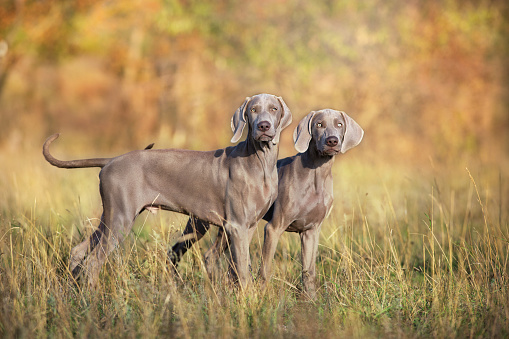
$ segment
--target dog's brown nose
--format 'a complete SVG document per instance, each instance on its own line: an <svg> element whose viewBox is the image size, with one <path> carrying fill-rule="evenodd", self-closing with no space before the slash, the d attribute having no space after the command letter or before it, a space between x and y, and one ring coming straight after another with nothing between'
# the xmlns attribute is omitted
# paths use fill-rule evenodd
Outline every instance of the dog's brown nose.
<svg viewBox="0 0 509 339"><path fill-rule="evenodd" d="M270 122L266 121L261 121L257 126L258 130L262 132L265 132L269 130L271 126Z"/></svg>
<svg viewBox="0 0 509 339"><path fill-rule="evenodd" d="M326 138L326 142L327 146L333 147L337 146L337 145L339 141L337 137L333 136Z"/></svg>

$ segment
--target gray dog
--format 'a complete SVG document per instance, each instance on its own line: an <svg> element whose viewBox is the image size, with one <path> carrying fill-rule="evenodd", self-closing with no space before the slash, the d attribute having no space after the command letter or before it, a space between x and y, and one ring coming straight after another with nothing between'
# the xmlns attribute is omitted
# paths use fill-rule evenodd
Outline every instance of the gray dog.
<svg viewBox="0 0 509 339"><path fill-rule="evenodd" d="M163 209L187 214L206 223L222 227L231 241L234 273L243 289L248 283L249 243L249 232L265 214L276 198L278 181L276 165L278 153L278 144L281 131L291 123L291 113L281 97L267 94L260 94L246 99L232 117L233 143L240 139L244 126L248 126L248 138L234 146L212 151L198 151L171 149L133 151L117 157L63 161L54 158L49 151L50 143L58 138L58 134L50 136L43 145L43 153L47 161L56 167L69 168L100 167L100 192L103 205L103 211L98 229L87 239L71 250L70 268L76 277L83 268L88 284L94 287L101 268L110 252L119 244L130 231L136 217L144 210Z"/></svg>
<svg viewBox="0 0 509 339"><path fill-rule="evenodd" d="M261 278L266 281L270 276L272 260L280 237L284 231L299 233L301 238L302 280L304 290L313 298L315 297L316 262L320 229L323 221L329 214L332 208L333 200L333 179L331 171L335 155L343 153L356 146L361 142L364 133L361 127L345 113L329 109L309 113L305 118L301 120L294 132L295 147L300 153L294 156L282 159L277 164L279 177L278 198L267 214L264 219L269 221L265 228L265 232L260 273Z"/></svg>
<svg viewBox="0 0 509 339"><path fill-rule="evenodd" d="M277 162L279 181L277 199L263 218L268 222L265 228L265 236L262 254L262 262L260 270L260 277L266 282L270 276L271 266L278 241L284 231L299 233L301 238L303 271L302 275L303 287L310 297L315 298L315 281L316 271L315 267L318 248L319 233L323 221L330 212L333 202L333 180L331 171L335 155L343 153L356 146L361 142L364 133L361 127L345 113L329 109L314 111L301 120L294 132L295 147L300 153L294 156L282 159ZM205 255L206 268L210 276L214 271L214 265L220 253L226 249L229 244L220 229L217 239ZM174 245L172 258L175 265L186 250L197 240L201 237L201 228L197 228L198 238L185 236L193 230L189 227L184 232L183 240L178 242ZM249 233L249 239L253 236L254 227Z"/></svg>

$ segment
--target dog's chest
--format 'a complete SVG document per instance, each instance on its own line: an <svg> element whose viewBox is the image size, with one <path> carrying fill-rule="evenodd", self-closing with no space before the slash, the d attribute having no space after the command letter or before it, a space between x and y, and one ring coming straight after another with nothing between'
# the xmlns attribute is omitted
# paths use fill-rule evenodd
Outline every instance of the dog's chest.
<svg viewBox="0 0 509 339"><path fill-rule="evenodd" d="M321 224L328 215L332 207L332 199L323 193L321 196L309 196L303 200L303 204L299 204L299 208L294 218L294 220L288 227L287 231L294 232L303 232L316 227Z"/></svg>

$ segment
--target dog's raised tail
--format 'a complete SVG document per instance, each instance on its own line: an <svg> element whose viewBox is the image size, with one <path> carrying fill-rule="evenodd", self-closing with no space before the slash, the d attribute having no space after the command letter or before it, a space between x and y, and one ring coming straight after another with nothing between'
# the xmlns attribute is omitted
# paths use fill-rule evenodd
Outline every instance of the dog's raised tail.
<svg viewBox="0 0 509 339"><path fill-rule="evenodd" d="M49 149L50 144L59 137L59 133L54 134L47 138L43 146L43 154L45 158L48 162L54 166L61 168L77 168L98 167L103 168L112 158L100 158L84 159L65 161L57 159L50 154Z"/></svg>

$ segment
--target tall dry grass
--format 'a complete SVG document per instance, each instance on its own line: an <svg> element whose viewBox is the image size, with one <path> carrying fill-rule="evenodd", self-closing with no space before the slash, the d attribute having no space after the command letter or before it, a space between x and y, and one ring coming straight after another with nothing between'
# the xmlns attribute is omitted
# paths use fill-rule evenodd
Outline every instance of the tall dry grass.
<svg viewBox="0 0 509 339"><path fill-rule="evenodd" d="M324 223L320 240L318 263L318 299L311 302L300 294L300 248L298 236L286 233L281 239L275 259L274 275L266 290L260 290L257 281L243 294L229 284L225 259L217 281L209 281L204 270L201 254L213 240L212 233L184 257L178 276L171 274L166 264L166 251L185 224L185 216L163 212L156 215L142 214L125 243L111 255L102 272L97 290L89 291L75 285L67 268L69 251L82 237L92 232L100 212L97 171L92 169L65 171L47 165L39 154L12 155L3 153L1 161L2 167L0 207L0 334L5 337L89 337L93 336L150 337L165 335L180 337L216 336L225 337L334 337L343 336L366 337L501 337L509 335L508 255L507 172L477 165L466 169L460 166L448 170L429 167L418 169L380 163L370 163L351 154L337 160L335 167L335 202L332 214ZM250 247L255 270L259 262L262 232L261 226Z"/></svg>

